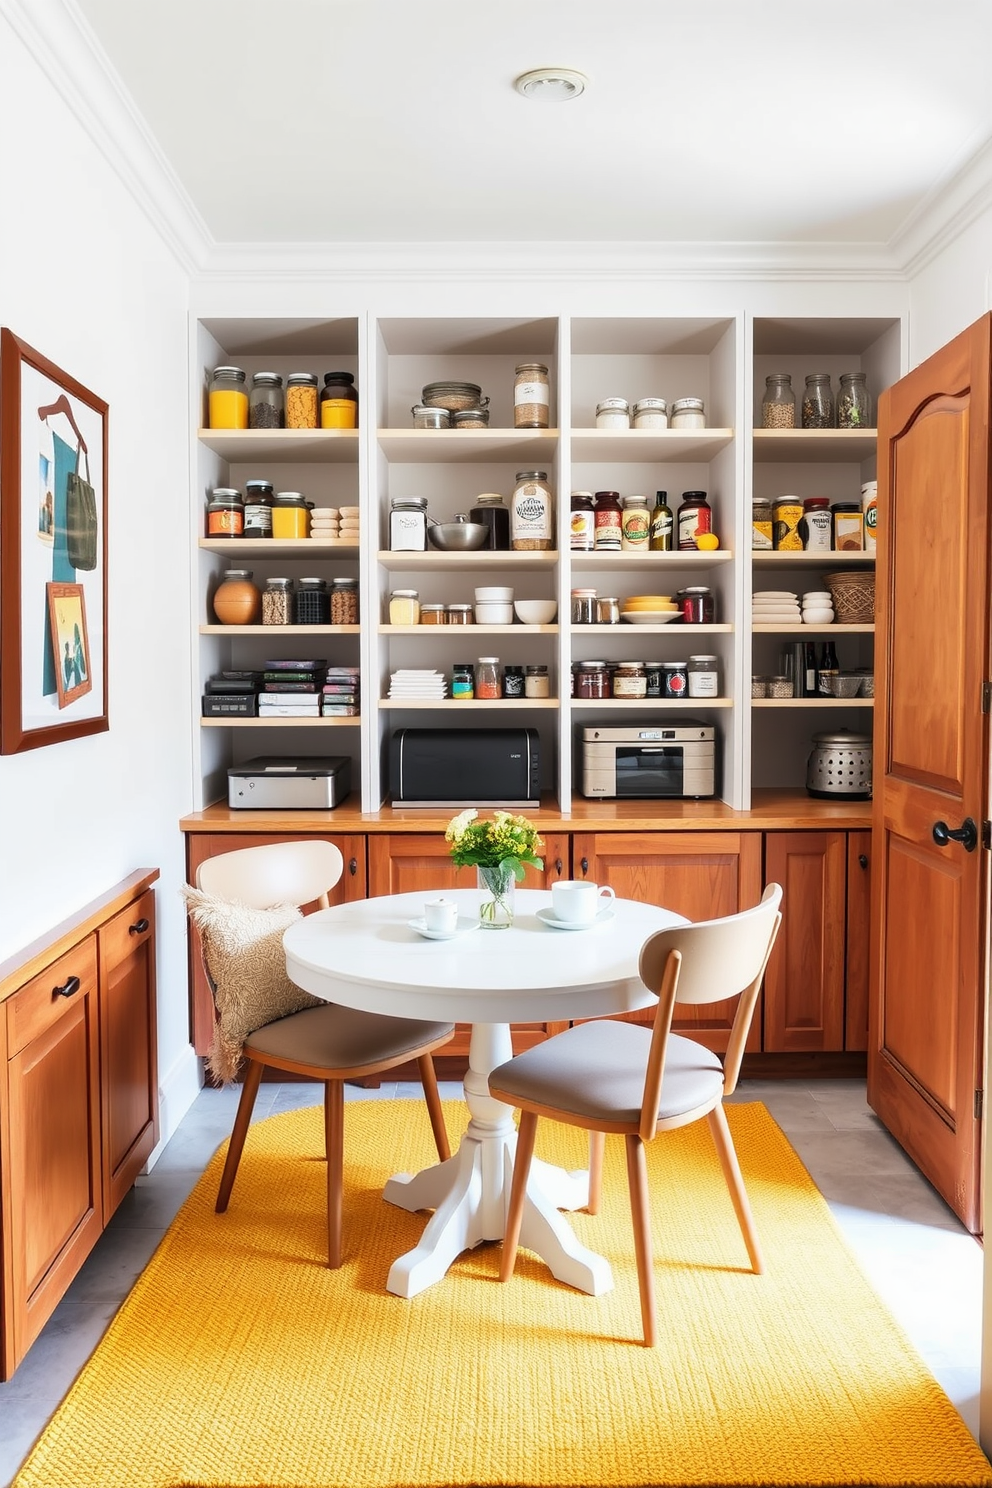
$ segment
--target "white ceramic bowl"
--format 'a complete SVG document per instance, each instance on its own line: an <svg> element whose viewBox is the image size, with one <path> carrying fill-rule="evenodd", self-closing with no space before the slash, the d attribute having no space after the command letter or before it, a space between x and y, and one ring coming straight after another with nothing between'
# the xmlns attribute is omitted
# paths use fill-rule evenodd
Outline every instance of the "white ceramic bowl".
<svg viewBox="0 0 992 1488"><path fill-rule="evenodd" d="M682 610L668 611L629 611L621 611L621 621L637 625L661 625L682 620Z"/></svg>
<svg viewBox="0 0 992 1488"><path fill-rule="evenodd" d="M813 625L826 625L834 623L835 617L833 608L804 607L802 614L803 623Z"/></svg>
<svg viewBox="0 0 992 1488"><path fill-rule="evenodd" d="M515 601L513 607L520 622L524 624L550 624L554 621L557 609L557 602L553 600L522 600Z"/></svg>
<svg viewBox="0 0 992 1488"><path fill-rule="evenodd" d="M491 586L475 588L475 599L477 604L512 604L514 592L512 587Z"/></svg>
<svg viewBox="0 0 992 1488"><path fill-rule="evenodd" d="M482 604L476 603L475 608L475 619L477 624L502 625L509 625L513 623L514 615L514 607L511 603L501 604L490 603Z"/></svg>
<svg viewBox="0 0 992 1488"><path fill-rule="evenodd" d="M802 598L803 603L815 605L819 602L823 604L832 604L832 596L829 590L822 591L807 591L803 593Z"/></svg>

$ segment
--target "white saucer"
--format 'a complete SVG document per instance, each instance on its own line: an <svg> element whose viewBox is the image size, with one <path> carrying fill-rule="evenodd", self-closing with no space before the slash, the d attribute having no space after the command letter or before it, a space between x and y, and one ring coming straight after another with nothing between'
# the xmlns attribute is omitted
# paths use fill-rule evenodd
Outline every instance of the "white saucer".
<svg viewBox="0 0 992 1488"><path fill-rule="evenodd" d="M433 940L446 940L478 928L480 923L479 919L467 916L459 916L454 931L428 929L424 918L417 918L408 922L409 927L425 938Z"/></svg>
<svg viewBox="0 0 992 1488"><path fill-rule="evenodd" d="M589 929L599 925L603 925L614 919L616 913L610 906L605 906L597 914L593 921L587 922L575 922L563 921L556 917L551 908L537 909L537 917L545 924L555 929L576 931Z"/></svg>

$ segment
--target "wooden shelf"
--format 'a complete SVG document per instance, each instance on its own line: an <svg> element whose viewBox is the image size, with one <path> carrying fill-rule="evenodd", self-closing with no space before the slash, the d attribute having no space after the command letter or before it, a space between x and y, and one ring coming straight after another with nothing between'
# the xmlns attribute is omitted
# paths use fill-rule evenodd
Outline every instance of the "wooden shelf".
<svg viewBox="0 0 992 1488"><path fill-rule="evenodd" d="M857 708L870 709L874 707L874 698L857 697L849 699L829 697L805 697L801 698L754 698L750 699L752 709L844 709Z"/></svg>
<svg viewBox="0 0 992 1488"><path fill-rule="evenodd" d="M730 550L719 549L707 551L674 550L670 552L572 552L571 557L572 570L615 568L661 569L666 568L707 568L732 562L735 554Z"/></svg>
<svg viewBox="0 0 992 1488"><path fill-rule="evenodd" d="M517 623L506 625L489 625L473 623L469 625L456 624L448 625L425 624L409 625L393 625L386 623L377 627L380 634L399 636L415 636L425 640L436 634L447 637L463 635L467 632L477 635L483 634L508 635L533 635L537 634L556 635L559 631L558 624L532 625Z"/></svg>
<svg viewBox="0 0 992 1488"><path fill-rule="evenodd" d="M758 429L753 430L753 456L756 463L850 462L858 463L875 455L877 447L877 429Z"/></svg>
<svg viewBox="0 0 992 1488"><path fill-rule="evenodd" d="M475 463L503 461L529 461L539 466L552 463L556 455L559 436L559 430L522 430L503 428L476 430L458 428L437 430L383 428L376 433L380 449L391 463Z"/></svg>
<svg viewBox="0 0 992 1488"><path fill-rule="evenodd" d="M832 551L828 553L756 550L752 550L752 567L801 566L806 565L835 568L874 566L876 554L864 551Z"/></svg>
<svg viewBox="0 0 992 1488"><path fill-rule="evenodd" d="M719 634L733 634L734 626L730 624L688 624L674 621L664 624L637 626L623 622L615 625L607 624L571 625L570 630L573 635L592 635L603 638L619 635L624 638L634 638L639 634L656 635L669 633L680 636L690 633L694 635Z"/></svg>
<svg viewBox="0 0 992 1488"><path fill-rule="evenodd" d="M240 625L207 624L199 626L199 634L204 635L263 636L282 639L305 635L325 635L330 636L359 635L361 627L357 625L329 625L306 624L282 626L268 625Z"/></svg>
<svg viewBox="0 0 992 1488"><path fill-rule="evenodd" d="M324 552L332 553L336 556L358 556L359 546L349 540L341 539L300 538L296 539L250 538L212 539L200 538L198 546L203 550L226 555L239 554L243 555L303 558L309 555L317 556Z"/></svg>
<svg viewBox="0 0 992 1488"><path fill-rule="evenodd" d="M214 430L200 428L197 437L202 444L230 463L261 461L284 463L358 463L359 430Z"/></svg>
<svg viewBox="0 0 992 1488"><path fill-rule="evenodd" d="M618 461L651 463L666 462L709 462L732 442L735 432L730 428L707 428L695 430L677 430L572 428L571 453L573 463Z"/></svg>
<svg viewBox="0 0 992 1488"><path fill-rule="evenodd" d="M819 634L874 634L874 624L845 624L833 622L822 625L803 623L789 625L757 624L752 625L752 633L760 634L793 635L797 636Z"/></svg>
<svg viewBox="0 0 992 1488"><path fill-rule="evenodd" d="M673 709L690 712L695 709L728 709L733 707L733 699L728 697L710 698L683 697L679 699L653 698L643 699L624 699L610 698L600 699L570 698L571 709L604 709L612 711L648 711L652 712Z"/></svg>
<svg viewBox="0 0 992 1488"><path fill-rule="evenodd" d="M534 551L505 551L483 550L461 553L443 552L439 550L407 551L380 550L377 556L379 562L387 571L431 570L472 571L539 568L551 569L556 565L560 556L556 550Z"/></svg>
<svg viewBox="0 0 992 1488"><path fill-rule="evenodd" d="M314 728L359 727L362 721L359 716L349 717L283 717L279 718L243 717L200 717L200 728L282 728L293 727Z"/></svg>
<svg viewBox="0 0 992 1488"><path fill-rule="evenodd" d="M447 698L436 699L415 698L411 699L384 698L378 702L381 710L431 709L487 711L520 710L559 710L559 699L498 699L488 700L476 699L468 700Z"/></svg>

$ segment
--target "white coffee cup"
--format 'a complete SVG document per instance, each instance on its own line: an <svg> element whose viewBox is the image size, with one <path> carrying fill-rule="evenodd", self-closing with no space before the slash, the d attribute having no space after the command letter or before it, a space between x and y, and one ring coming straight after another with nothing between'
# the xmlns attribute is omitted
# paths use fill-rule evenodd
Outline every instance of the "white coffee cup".
<svg viewBox="0 0 992 1488"><path fill-rule="evenodd" d="M442 933L453 933L457 927L458 907L455 901L443 897L426 901L424 905L424 921L427 929L433 932Z"/></svg>
<svg viewBox="0 0 992 1488"><path fill-rule="evenodd" d="M568 924L591 924L603 907L603 901L615 898L615 891L607 885L601 886L589 881L563 881L554 882L551 887L552 911L556 919Z"/></svg>

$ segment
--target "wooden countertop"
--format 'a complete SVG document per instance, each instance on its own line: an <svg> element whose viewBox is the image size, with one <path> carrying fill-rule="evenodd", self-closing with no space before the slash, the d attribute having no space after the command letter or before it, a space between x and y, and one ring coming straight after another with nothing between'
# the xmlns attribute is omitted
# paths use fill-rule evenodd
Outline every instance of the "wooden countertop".
<svg viewBox="0 0 992 1488"><path fill-rule="evenodd" d="M871 827L871 801L815 800L800 790L755 790L750 811L738 811L721 801L575 801L570 811L563 812L551 796L539 808L524 813L542 831L650 832L654 831L775 830L866 830ZM333 810L244 810L217 803L181 818L180 827L184 833L301 833L312 832L413 834L443 832L455 812L453 808L384 808L363 814L356 802L348 801Z"/></svg>

